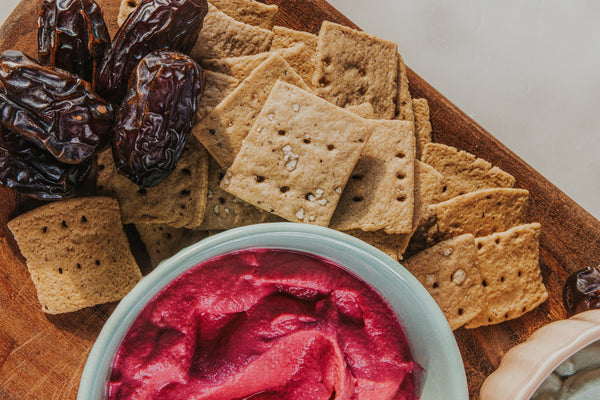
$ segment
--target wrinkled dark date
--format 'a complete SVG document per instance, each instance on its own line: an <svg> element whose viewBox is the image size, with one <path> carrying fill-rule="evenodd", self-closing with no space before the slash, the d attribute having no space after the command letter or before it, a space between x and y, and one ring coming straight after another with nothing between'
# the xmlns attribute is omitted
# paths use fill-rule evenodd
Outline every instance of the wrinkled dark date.
<svg viewBox="0 0 600 400"><path fill-rule="evenodd" d="M141 187L154 187L164 180L175 167L188 140L194 120L198 100L204 89L204 71L188 56L169 50L157 50L144 58L139 64L132 75L127 94L116 120L113 143L113 154L118 170Z"/></svg>
<svg viewBox="0 0 600 400"><path fill-rule="evenodd" d="M87 81L92 82L98 66L110 44L110 36L101 11L94 0L44 0L38 22L38 54L40 63L50 66L60 68L73 73Z"/></svg>
<svg viewBox="0 0 600 400"><path fill-rule="evenodd" d="M565 284L563 292L563 302L568 315L571 316L577 313L593 309L600 309L600 266L588 267L578 271L569 276Z"/></svg>
<svg viewBox="0 0 600 400"><path fill-rule="evenodd" d="M117 33L112 42L111 47L104 57L96 78L96 90L107 99L117 103L122 99L126 92L128 81L132 72L141 59L154 50L159 49L171 49L185 53L189 53L195 42L208 9L207 0L144 0L129 17Z"/></svg>
<svg viewBox="0 0 600 400"><path fill-rule="evenodd" d="M0 120L3 126L24 136L41 148L45 149L55 156L60 162L73 164L81 162L108 147L111 138L114 113L111 105L94 93L88 83L67 72L42 66L17 51L6 51L0 57Z"/></svg>
<svg viewBox="0 0 600 400"><path fill-rule="evenodd" d="M51 154L37 147L19 135L6 129L0 129L0 185L15 189L31 197L46 200L62 199L74 195L77 185L87 177L91 168L91 162L87 161L76 165L59 163Z"/></svg>

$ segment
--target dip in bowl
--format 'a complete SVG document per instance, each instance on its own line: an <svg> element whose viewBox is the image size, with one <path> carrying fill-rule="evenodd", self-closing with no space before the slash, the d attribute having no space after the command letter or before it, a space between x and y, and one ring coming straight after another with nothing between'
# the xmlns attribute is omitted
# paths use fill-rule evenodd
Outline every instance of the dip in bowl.
<svg viewBox="0 0 600 400"><path fill-rule="evenodd" d="M337 354L335 348L324 341L322 353L302 349L302 336L308 331L307 341L318 341L327 336L309 329L293 330L294 324L311 324L315 314L327 315L327 310L317 310L317 302L324 308L339 304L334 317L347 322L336 335L350 335L353 322L358 330L366 321L389 338L365 345L374 349L349 362L353 368L363 368L361 384L368 388L368 382L386 382L378 389L385 390L387 384L404 371L413 371L403 384L410 385L413 381L421 399L468 399L468 394L464 369L454 337L441 311L420 283L397 263L376 249L355 238L326 228L299 224L280 223L258 225L231 230L208 238L184 250L163 263L153 272L142 280L121 302L107 322L92 349L83 373L78 395L79 399L105 399L124 380L118 365L124 353L121 346L124 338L131 338L130 329L140 314L148 313L148 305L158 299L168 285L183 274L194 274L194 268L208 260L207 266L221 272L220 280L233 273L231 283L255 285L256 290L241 290L231 301L244 292L246 299L239 299L239 303L258 305L267 313L285 302L287 308L278 318L282 331L288 330L294 333L282 352L296 352L300 355L321 354L321 369L318 379L333 377L331 381L323 383L322 388L338 388L333 398L379 398L376 392L370 396L342 397L344 383L349 371L342 371L335 359L347 361L348 355ZM284 278L278 283L283 289L280 294L269 292L274 285L256 286L256 282L265 282L272 271L247 271L257 257L262 258L296 262L299 276L314 287L304 293L288 293L276 301L272 299L298 283L298 275L292 282L279 271L271 277ZM262 322L260 316L252 321L256 335L244 338L238 334L225 338L228 344L219 348L218 343L213 344L216 352L230 352L225 358L246 357L253 352L260 353L259 348L268 338L256 338L262 334L274 335L272 327L265 331L255 327ZM273 365L272 369L265 367L256 369L255 379L246 379L244 386L269 379L280 383L277 378L304 366L284 364L277 355L270 363L265 361L264 366ZM384 299L383 308L377 309L370 318L360 320L353 296L347 293L359 294L363 301L374 302L380 296ZM227 271L235 257L220 265L231 253L250 257L240 269ZM328 279L333 279L331 285L338 285L338 300L322 301ZM175 331L172 336L161 334L160 343L176 343L179 336ZM216 298L221 285L207 282L206 293L210 295L212 286ZM165 347L150 345L144 359ZM185 296L176 300L172 308L184 307ZM371 364L360 365L366 358L383 357ZM170 313L163 310L155 318L169 318ZM235 324L249 323L250 319L245 316ZM352 343L355 351L363 339L357 339ZM320 324L328 331L332 330L330 322ZM182 348L176 346L167 353L172 355ZM306 270L299 264L315 264ZM129 372L134 371L136 361L132 361ZM341 266L340 272L328 262ZM209 331L205 336L199 335L203 340L211 336ZM295 313L289 312L303 307L307 308ZM219 326L218 321L204 326ZM396 356L402 352L403 362ZM356 286L361 280L367 283ZM202 360L211 359L206 354ZM289 360L298 360L298 355ZM232 286L231 291L240 290ZM351 377L355 383L360 380Z"/></svg>

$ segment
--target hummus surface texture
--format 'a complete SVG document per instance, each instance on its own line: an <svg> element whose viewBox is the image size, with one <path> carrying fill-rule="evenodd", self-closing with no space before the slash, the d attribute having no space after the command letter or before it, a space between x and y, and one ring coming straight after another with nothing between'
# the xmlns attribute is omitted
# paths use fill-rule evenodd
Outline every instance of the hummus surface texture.
<svg viewBox="0 0 600 400"><path fill-rule="evenodd" d="M283 399L295 400L370 399L417 399L413 374L420 368L413 360L401 326L392 310L374 289L330 261L303 253L271 249L249 249L223 255L206 261L178 277L153 298L133 323L117 352L107 390L109 399L247 399L260 400Z"/></svg>

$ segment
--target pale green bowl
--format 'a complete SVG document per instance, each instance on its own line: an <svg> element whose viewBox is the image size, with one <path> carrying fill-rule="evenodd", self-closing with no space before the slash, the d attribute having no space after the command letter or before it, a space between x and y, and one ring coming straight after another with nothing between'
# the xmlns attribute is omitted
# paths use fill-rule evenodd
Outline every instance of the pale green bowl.
<svg viewBox="0 0 600 400"><path fill-rule="evenodd" d="M468 391L464 367L455 338L442 312L422 285L398 263L377 249L351 236L329 229L306 224L274 223L249 226L230 230L210 237L183 250L163 262L151 273L142 279L120 303L105 324L89 355L79 387L78 400L100 400L104 398L106 383L109 378L113 356L132 323L144 306L166 285L183 272L213 257L236 250L259 247L294 250L310 253L330 260L339 264L374 287L387 301L398 317L403 327L414 358L425 370L420 379L422 400L468 400Z"/></svg>

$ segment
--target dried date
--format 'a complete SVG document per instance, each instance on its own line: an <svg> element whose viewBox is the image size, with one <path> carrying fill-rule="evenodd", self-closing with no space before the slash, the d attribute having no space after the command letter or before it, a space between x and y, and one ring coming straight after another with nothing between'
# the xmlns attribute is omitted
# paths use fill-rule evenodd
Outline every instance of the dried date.
<svg viewBox="0 0 600 400"><path fill-rule="evenodd" d="M3 126L18 133L27 138L39 147L48 151L58 160L64 163L75 164L87 159L108 147L111 138L114 119L114 113L111 105L93 92L89 84L68 72L43 66L17 51L6 51L0 57L0 121Z"/></svg>
<svg viewBox="0 0 600 400"><path fill-rule="evenodd" d="M133 70L143 57L157 49L170 49L186 53L191 50L202 27L203 21L208 9L207 0L144 0L134 11L119 30L113 40L110 48L103 60L97 75L95 87L98 92L106 98L117 103L122 99L126 92L128 81Z"/></svg>
<svg viewBox="0 0 600 400"><path fill-rule="evenodd" d="M204 88L204 71L188 56L169 50L156 50L144 58L135 69L132 75L126 97L117 115L114 131L113 154L117 169L140 187L154 187L164 180L175 167L188 140L193 124L199 98Z"/></svg>
<svg viewBox="0 0 600 400"><path fill-rule="evenodd" d="M87 161L76 165L59 163L50 153L37 147L16 133L5 129L0 129L0 185L15 189L31 197L46 200L52 200L66 198L74 195L78 184L88 176L91 168L91 162Z"/></svg>
<svg viewBox="0 0 600 400"><path fill-rule="evenodd" d="M38 53L40 64L60 68L75 74L88 82L92 82L99 64L110 44L110 36L100 9L94 0L44 0L38 21Z"/></svg>
<svg viewBox="0 0 600 400"><path fill-rule="evenodd" d="M577 313L593 309L600 309L600 265L593 267L588 267L578 271L569 276L566 282L563 291L563 301L568 317Z"/></svg>

